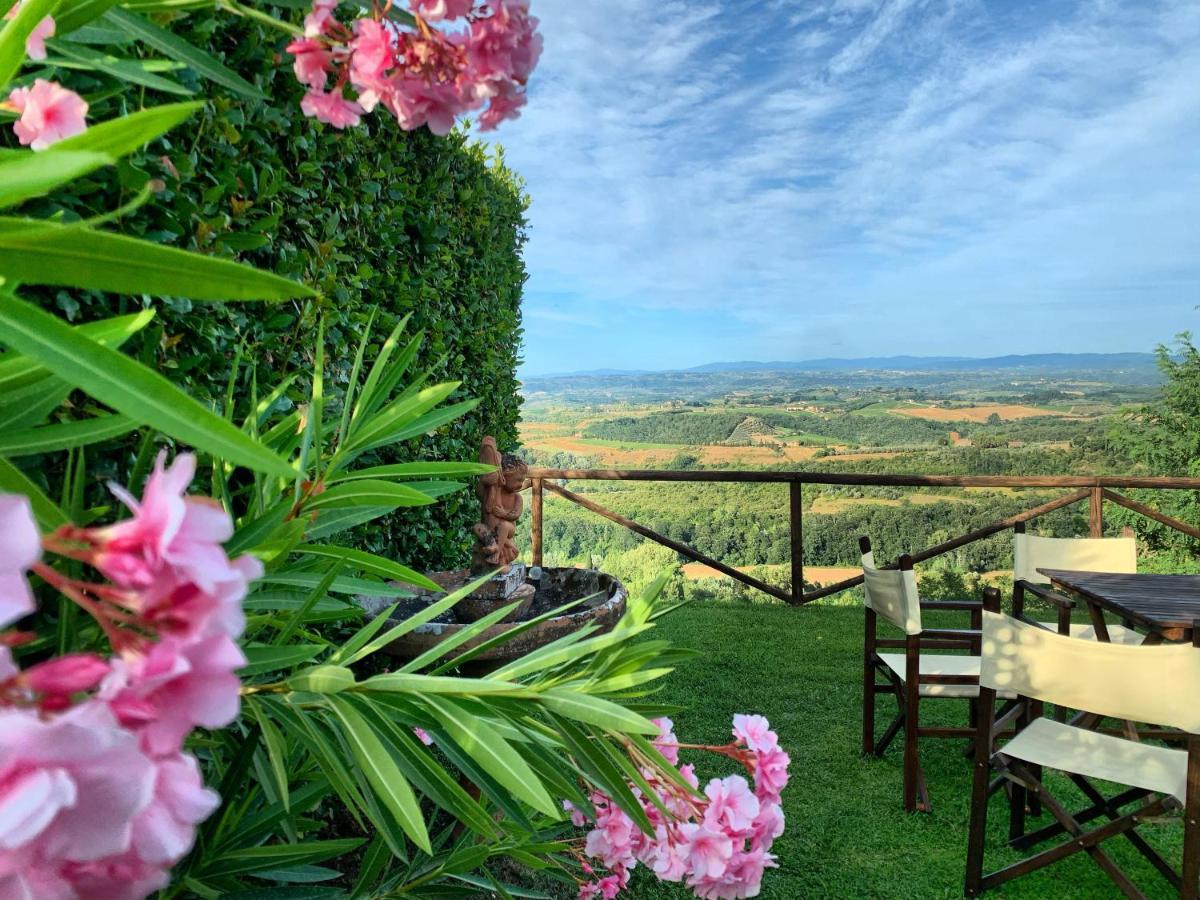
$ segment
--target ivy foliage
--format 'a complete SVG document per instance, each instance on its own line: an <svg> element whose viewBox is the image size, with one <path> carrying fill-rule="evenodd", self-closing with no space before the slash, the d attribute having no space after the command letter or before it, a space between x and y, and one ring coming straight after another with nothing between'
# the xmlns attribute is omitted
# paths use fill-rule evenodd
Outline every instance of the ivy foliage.
<svg viewBox="0 0 1200 900"><path fill-rule="evenodd" d="M158 189L153 201L124 215L109 227L158 242L238 260L297 279L321 291L322 299L268 306L232 303L194 306L187 300L166 298L137 355L205 403L221 410L231 389L240 396L295 375L281 408L305 403L310 391L317 318L325 321L327 407L337 410L354 362L354 349L370 318L375 318L367 364L398 320L410 315L406 334L425 333L414 369L431 369L433 381L462 380L456 399L480 398L474 412L426 437L381 452L377 462L474 458L481 436L493 433L504 450L515 444L519 402L515 372L522 333L519 304L526 275L521 257L528 200L522 182L503 162L502 153L456 133L440 139L425 132L404 133L382 116L368 117L360 128L339 132L304 117L282 33L226 15L194 13L169 24L180 36L212 53L264 93L266 100L213 92L186 69L174 74L181 84L211 98L202 111L140 154L72 185L71 191L28 203L25 210L38 216L60 213L68 220L91 217L130 201L148 186ZM358 547L427 569L463 563L476 508L468 491L434 505L378 520L347 536ZM110 294L42 290L36 299L77 323L131 311L138 301ZM90 115L95 120L134 110L129 92L106 98L97 82ZM108 446L108 459L92 459L92 469L106 477L120 477L132 456L128 443ZM147 90L144 103L177 99ZM126 53L143 52L130 41Z"/></svg>

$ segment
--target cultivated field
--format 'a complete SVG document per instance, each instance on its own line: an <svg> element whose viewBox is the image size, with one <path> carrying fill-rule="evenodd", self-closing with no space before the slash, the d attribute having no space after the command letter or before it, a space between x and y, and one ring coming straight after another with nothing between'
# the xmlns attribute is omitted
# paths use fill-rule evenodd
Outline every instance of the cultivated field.
<svg viewBox="0 0 1200 900"><path fill-rule="evenodd" d="M1064 415L1057 411L1030 406L1010 404L991 404L968 407L954 408L925 406L911 407L905 406L893 408L893 413L940 422L966 422L981 423L986 422L993 413L1003 421L1014 421L1038 417Z"/></svg>

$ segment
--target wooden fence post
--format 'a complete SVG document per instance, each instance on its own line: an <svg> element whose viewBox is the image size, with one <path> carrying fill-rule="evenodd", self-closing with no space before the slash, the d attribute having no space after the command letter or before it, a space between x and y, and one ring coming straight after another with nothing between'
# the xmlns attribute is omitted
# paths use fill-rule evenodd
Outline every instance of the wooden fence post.
<svg viewBox="0 0 1200 900"><path fill-rule="evenodd" d="M1102 488L1097 486L1091 489L1089 514L1090 534L1091 538L1099 538L1103 536L1103 505L1104 493Z"/></svg>
<svg viewBox="0 0 1200 900"><path fill-rule="evenodd" d="M802 483L798 480L792 480L789 485L790 513L790 543L791 591L793 603L803 603L803 574Z"/></svg>
<svg viewBox="0 0 1200 900"><path fill-rule="evenodd" d="M543 563L543 479L535 477L532 481L531 492L531 540L532 566L542 567Z"/></svg>

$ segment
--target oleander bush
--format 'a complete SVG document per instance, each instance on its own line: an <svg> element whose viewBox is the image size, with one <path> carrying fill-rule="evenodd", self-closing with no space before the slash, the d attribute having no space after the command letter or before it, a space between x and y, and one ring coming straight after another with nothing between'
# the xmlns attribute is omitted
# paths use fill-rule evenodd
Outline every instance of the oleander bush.
<svg viewBox="0 0 1200 900"><path fill-rule="evenodd" d="M503 449L515 443L519 401L515 371L520 343L526 196L521 182L499 155L460 131L439 138L422 129L406 133L378 117L346 132L316 125L298 107L303 93L283 55L287 35L248 19L203 9L169 22L173 33L219 58L247 82L242 92L207 86L191 68L152 76L179 90L212 95L203 108L160 140L23 208L39 218L60 213L68 220L104 214L133 197L153 179L162 184L153 201L120 216L109 227L128 235L251 264L312 285L323 297L312 304L288 303L267 310L242 304L195 305L185 297L167 297L156 306L156 321L129 344L133 352L207 405L222 406L235 356L255 364L242 367L232 389L246 394L253 378L262 386L295 376L279 407L304 403L311 385L312 333L320 316L327 332L326 401L336 409L348 382L355 347L370 315L377 312L371 355L402 316L410 316L408 330L425 334L414 365L436 380L462 380L461 396L480 399L478 408L419 443L412 439L376 454L379 463L473 457L483 434L494 434ZM454 495L435 507L385 516L345 538L355 546L435 569L462 563L468 550L465 536L477 513L471 497ZM108 293L43 288L28 294L72 322L84 322L144 308L150 300ZM112 95L92 102L89 118L99 120L129 110L132 97L114 92L105 72L75 74L80 90ZM128 441L99 446L90 457L99 497L101 479L125 480L134 454ZM161 55L104 22L91 24L82 38L111 38L122 54L149 59ZM63 472L61 460L30 458L26 464L46 488ZM263 6L278 16L299 21L299 12ZM16 144L6 127L0 141Z"/></svg>

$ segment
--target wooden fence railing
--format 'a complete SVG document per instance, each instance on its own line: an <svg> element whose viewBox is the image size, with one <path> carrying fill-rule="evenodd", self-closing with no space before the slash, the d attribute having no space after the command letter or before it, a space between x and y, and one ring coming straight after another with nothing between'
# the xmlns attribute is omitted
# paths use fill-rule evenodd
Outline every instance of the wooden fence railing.
<svg viewBox="0 0 1200 900"><path fill-rule="evenodd" d="M716 470L682 471L668 470L610 470L530 468L533 565L543 564L544 495L548 491L762 592L793 604L803 604L862 584L861 575L803 593L803 529L802 486L806 484L889 487L1064 488L1071 492L1022 512L991 523L911 555L914 562L922 562L1072 504L1088 500L1090 535L1097 538L1103 534L1103 502L1112 502L1200 540L1200 527L1174 518L1119 493L1115 489L1200 490L1200 478L1169 477L908 475L782 471ZM572 480L602 480L787 484L789 489L790 565L792 589L789 593L659 533L564 487L560 482Z"/></svg>

